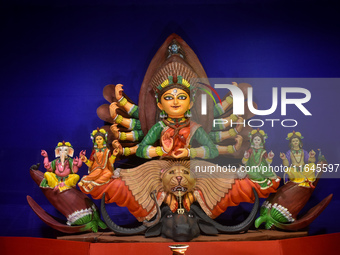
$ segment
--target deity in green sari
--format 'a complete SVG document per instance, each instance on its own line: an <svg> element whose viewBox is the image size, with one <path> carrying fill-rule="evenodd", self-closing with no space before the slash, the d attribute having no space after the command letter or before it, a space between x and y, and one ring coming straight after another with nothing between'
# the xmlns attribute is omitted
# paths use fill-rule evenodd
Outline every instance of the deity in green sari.
<svg viewBox="0 0 340 255"><path fill-rule="evenodd" d="M274 181L279 183L280 178L274 173L270 167L274 156L274 154L271 150L269 153L266 152L264 144L265 144L265 139L267 138L267 134L262 130L257 129L250 132L249 134L251 145L251 147L245 152L243 157L242 162L245 166L244 168L247 173L250 180L260 185L261 189L266 189L272 186Z"/></svg>

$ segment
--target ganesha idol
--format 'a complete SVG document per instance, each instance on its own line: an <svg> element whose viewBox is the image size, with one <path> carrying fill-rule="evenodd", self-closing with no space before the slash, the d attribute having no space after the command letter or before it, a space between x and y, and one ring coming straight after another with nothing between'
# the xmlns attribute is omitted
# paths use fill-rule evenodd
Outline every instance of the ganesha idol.
<svg viewBox="0 0 340 255"><path fill-rule="evenodd" d="M92 201L75 187L79 179L78 170L82 165L82 161L77 157L73 159L74 150L70 143L65 141L58 143L55 149L55 153L56 159L50 162L46 151L42 149L41 154L44 158L44 166L47 171L43 173L38 169L40 164L32 166L30 170L30 174L32 178L40 188L51 204L61 213L67 218L67 222L62 224L63 220L57 219L46 212L28 195L27 198L29 204L33 210L39 217L43 221L48 225L55 229L65 233L76 233L86 231L91 231L98 232L98 227L106 229L106 225L101 221L98 209ZM80 153L81 158L84 153Z"/></svg>
<svg viewBox="0 0 340 255"><path fill-rule="evenodd" d="M117 235L130 235L143 233L147 236L161 235L177 241L188 241L200 234L237 233L247 231L255 218L258 207L258 197L266 198L278 188L279 182L275 179L270 179L271 184L265 190L258 183L251 180L240 171L226 171L221 175L216 173L196 172L197 167L213 167L217 165L209 160L221 159L225 163L233 163L238 167L244 154L249 145L245 138L252 129L239 124L231 126L224 124L212 126L214 118L225 119L227 124L231 121L240 123L253 116L248 109L242 116L232 114L233 95L229 93L215 104L213 96L207 99L208 114L203 115L200 111L201 95L207 93L212 96L213 89L209 84L204 69L192 49L178 36L174 34L167 38L150 63L139 93L139 104L137 105L125 94L123 85L109 85L104 88L104 97L111 103L100 106L97 111L99 118L113 125L102 127L109 132L108 142L118 153L118 159L136 157L150 159L145 163L130 168L114 170L109 181L101 185L93 185L90 190L81 183L79 186L80 190L96 199L102 199L102 212L104 220L110 229ZM242 202L255 203L253 209L246 220L236 226L223 226L213 220L231 206L235 206ZM106 212L105 203L115 203L120 206L125 206L142 224L138 227L130 229L117 226ZM249 84L242 84L231 83L246 93ZM244 106L247 110L247 101Z"/></svg>
<svg viewBox="0 0 340 255"><path fill-rule="evenodd" d="M55 153L56 159L51 162L49 161L47 153L45 150L42 150L41 154L44 158L44 166L47 171L44 175L44 178L40 185L42 187L47 187L57 189L61 192L71 188L75 186L79 179L79 175L75 174L79 171L78 170L82 165L82 161L77 158L73 159L74 150L69 142L63 142L65 141L59 143L55 149Z"/></svg>

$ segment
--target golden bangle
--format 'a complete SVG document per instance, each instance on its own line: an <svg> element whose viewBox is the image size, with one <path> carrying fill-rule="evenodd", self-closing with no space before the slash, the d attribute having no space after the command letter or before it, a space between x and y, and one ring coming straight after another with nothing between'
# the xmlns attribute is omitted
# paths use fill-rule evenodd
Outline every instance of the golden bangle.
<svg viewBox="0 0 340 255"><path fill-rule="evenodd" d="M120 106L125 106L128 101L127 100L124 96L119 102Z"/></svg>
<svg viewBox="0 0 340 255"><path fill-rule="evenodd" d="M250 159L248 158L246 158L244 156L242 160L245 162L246 162Z"/></svg>
<svg viewBox="0 0 340 255"><path fill-rule="evenodd" d="M190 156L191 158L195 158L197 155L197 150L194 148L190 148Z"/></svg>
<svg viewBox="0 0 340 255"><path fill-rule="evenodd" d="M124 118L120 115L118 115L115 121L118 125L119 124L122 123L123 119Z"/></svg>
<svg viewBox="0 0 340 255"><path fill-rule="evenodd" d="M230 136L233 137L237 135L237 134L234 128L228 130Z"/></svg>
<svg viewBox="0 0 340 255"><path fill-rule="evenodd" d="M164 153L161 147L159 146L156 147L156 152L158 156L162 156Z"/></svg>
<svg viewBox="0 0 340 255"><path fill-rule="evenodd" d="M127 139L127 135L126 132L121 132L120 134L120 138L119 139L123 141Z"/></svg>
<svg viewBox="0 0 340 255"><path fill-rule="evenodd" d="M238 120L238 116L234 114L232 114L231 113L230 118L233 122L236 122Z"/></svg>
<svg viewBox="0 0 340 255"><path fill-rule="evenodd" d="M232 145L228 145L230 146L227 146L227 149L228 153L232 154L233 153L235 152L234 147Z"/></svg>
<svg viewBox="0 0 340 255"><path fill-rule="evenodd" d="M131 155L131 151L129 147L125 147L124 150L124 156L128 156Z"/></svg>
<svg viewBox="0 0 340 255"><path fill-rule="evenodd" d="M230 106L233 102L233 98L230 96L228 96L225 100Z"/></svg>

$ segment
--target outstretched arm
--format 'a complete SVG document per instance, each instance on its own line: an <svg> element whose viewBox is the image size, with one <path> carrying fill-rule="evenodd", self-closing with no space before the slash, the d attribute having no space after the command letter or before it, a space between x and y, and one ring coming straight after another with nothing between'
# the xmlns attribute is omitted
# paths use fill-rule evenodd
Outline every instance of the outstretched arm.
<svg viewBox="0 0 340 255"><path fill-rule="evenodd" d="M144 135L142 130L133 130L129 132L123 132L119 131L118 124L114 124L110 126L110 129L114 136L114 140L115 139L122 141L140 141L143 139Z"/></svg>
<svg viewBox="0 0 340 255"><path fill-rule="evenodd" d="M51 165L51 163L49 161L47 152L45 150L41 150L41 154L44 158L44 166L47 171L51 172L53 171Z"/></svg>
<svg viewBox="0 0 340 255"><path fill-rule="evenodd" d="M115 95L118 102L120 106L122 106L129 115L135 118L137 118L139 117L138 110L138 106L135 105L129 102L123 95L123 85L121 84L117 84L115 87Z"/></svg>
<svg viewBox="0 0 340 255"><path fill-rule="evenodd" d="M91 167L93 163L93 161L87 159L86 155L85 157L86 151L81 151L80 154L81 161L85 163L88 167Z"/></svg>
<svg viewBox="0 0 340 255"><path fill-rule="evenodd" d="M112 117L114 122L123 126L130 130L141 130L140 121L136 119L132 118L125 118L116 112L119 107L116 101L109 106L110 114L111 118Z"/></svg>
<svg viewBox="0 0 340 255"><path fill-rule="evenodd" d="M288 167L290 163L289 162L288 158L290 158L290 153L288 150L287 154L285 154L281 152L280 155L281 160L282 158L282 163L283 165Z"/></svg>
<svg viewBox="0 0 340 255"><path fill-rule="evenodd" d="M77 173L79 169L82 165L83 161L82 163L81 157L82 155L80 152L79 157L79 158L77 157L76 156L73 160L73 173Z"/></svg>

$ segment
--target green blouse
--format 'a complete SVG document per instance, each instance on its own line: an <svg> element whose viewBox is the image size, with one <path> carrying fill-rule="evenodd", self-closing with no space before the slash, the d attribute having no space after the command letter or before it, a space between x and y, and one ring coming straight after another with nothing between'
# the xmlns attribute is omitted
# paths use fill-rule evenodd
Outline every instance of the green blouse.
<svg viewBox="0 0 340 255"><path fill-rule="evenodd" d="M148 149L152 146L160 139L162 131L163 131L166 126L166 124L162 121L160 121L154 125L149 131L140 144L136 152L136 156L143 158L151 158L148 154ZM198 127L194 134L191 136L191 140L190 142L194 139L200 144L201 144L203 148L205 151L205 157L206 159L213 158L217 157L219 154L218 150L208 135L202 127Z"/></svg>

